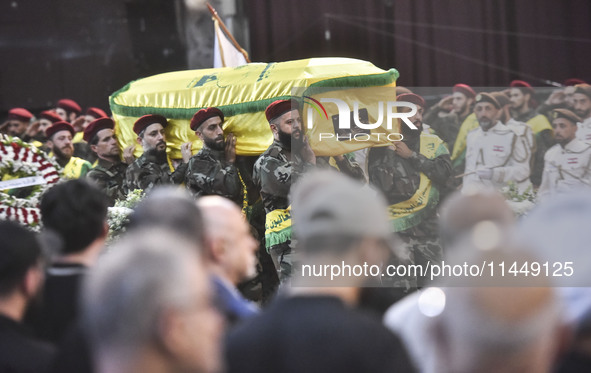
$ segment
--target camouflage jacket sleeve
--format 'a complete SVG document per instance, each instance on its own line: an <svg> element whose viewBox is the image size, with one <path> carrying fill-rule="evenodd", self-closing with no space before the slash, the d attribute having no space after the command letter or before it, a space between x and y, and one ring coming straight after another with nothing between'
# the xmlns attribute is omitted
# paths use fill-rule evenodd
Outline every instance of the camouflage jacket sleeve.
<svg viewBox="0 0 591 373"><path fill-rule="evenodd" d="M170 183L175 184L180 184L184 182L188 167L188 163L182 163L177 166L177 167L172 173L170 176Z"/></svg>
<svg viewBox="0 0 591 373"><path fill-rule="evenodd" d="M421 154L415 152L411 158L412 165L419 171L423 173L433 182L437 184L442 185L446 183L450 177L452 173L451 161L449 153L447 152L438 156L433 159L430 159Z"/></svg>
<svg viewBox="0 0 591 373"><path fill-rule="evenodd" d="M271 194L278 197L284 197L286 198L289 193L292 181L292 172L293 170L292 163L286 160L272 157L267 157L260 162L259 176L261 189L263 192Z"/></svg>
<svg viewBox="0 0 591 373"><path fill-rule="evenodd" d="M135 161L133 164L129 166L126 172L126 179L129 191L137 189L142 189L146 191L159 184L170 184L170 174L154 163L147 163L140 165Z"/></svg>
<svg viewBox="0 0 591 373"><path fill-rule="evenodd" d="M359 165L359 164L351 160L346 156L344 156L342 161L335 160L341 172L357 180L365 183L366 179L365 180L365 175L363 169Z"/></svg>
<svg viewBox="0 0 591 373"><path fill-rule="evenodd" d="M194 155L189 162L186 173L185 183L188 188L198 195L220 195L232 199L237 198L242 192L242 187L236 166L230 163L213 160L200 159Z"/></svg>
<svg viewBox="0 0 591 373"><path fill-rule="evenodd" d="M94 184L106 194L113 203L118 199L124 199L127 193L124 174L120 173L118 174L110 173L106 170L97 167L89 171L86 177Z"/></svg>

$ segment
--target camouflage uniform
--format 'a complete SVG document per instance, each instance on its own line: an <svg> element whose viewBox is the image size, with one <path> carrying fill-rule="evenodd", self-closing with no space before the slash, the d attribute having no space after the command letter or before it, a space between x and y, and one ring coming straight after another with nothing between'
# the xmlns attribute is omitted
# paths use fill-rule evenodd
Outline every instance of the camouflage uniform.
<svg viewBox="0 0 591 373"><path fill-rule="evenodd" d="M112 207L117 199L123 199L127 196L127 191L125 183L125 176L127 165L121 162L113 163L99 157L98 163L93 169L88 172L87 177L90 180L100 189L104 191L110 200L110 204Z"/></svg>
<svg viewBox="0 0 591 373"><path fill-rule="evenodd" d="M253 183L260 188L260 194L262 199L266 214L279 210L287 209L289 205L288 196L292 182L296 181L299 176L304 172L304 168L314 167L313 165L305 164L292 155L284 146L281 142L275 140L267 150L259 157L254 166L253 175ZM292 244L291 239L283 243L269 247L267 246L279 275L281 283L291 276L292 252Z"/></svg>
<svg viewBox="0 0 591 373"><path fill-rule="evenodd" d="M348 157L346 154L341 162L332 157L317 157L316 162L316 167L328 169L329 168L333 168L333 164L330 164L330 160L333 159L340 172L346 175L363 183L367 182L366 181L365 174L363 170L358 163L351 159L355 157Z"/></svg>
<svg viewBox="0 0 591 373"><path fill-rule="evenodd" d="M420 153L420 143L418 138L406 141L405 142L409 149L414 152L412 156L405 159L396 154L394 150L387 147L371 148L368 157L368 170L370 184L382 192L390 205L396 204L411 199L419 187L420 181L420 174L424 173L431 181L435 188L439 188L447 182L452 173L450 156L447 151L433 159L429 159ZM402 231L397 232L407 248L410 255L407 261L425 266L427 262L440 263L443 257L442 251L438 237L438 223L435 209L427 215L422 217L420 223ZM408 284L413 285L413 279L409 279Z"/></svg>
<svg viewBox="0 0 591 373"><path fill-rule="evenodd" d="M187 167L187 163L181 163L174 172L171 172L166 156L160 156L150 153L145 152L142 156L134 161L126 170L126 184L128 191L132 191L136 189L142 189L146 192L153 188L154 186L162 184L181 184L184 180Z"/></svg>
<svg viewBox="0 0 591 373"><path fill-rule="evenodd" d="M240 179L237 167L233 164L225 161L225 152L214 150L204 146L201 150L190 159L188 165L186 173L185 182L186 186L195 196L214 195L219 195L230 199L242 207L243 199L243 186Z"/></svg>

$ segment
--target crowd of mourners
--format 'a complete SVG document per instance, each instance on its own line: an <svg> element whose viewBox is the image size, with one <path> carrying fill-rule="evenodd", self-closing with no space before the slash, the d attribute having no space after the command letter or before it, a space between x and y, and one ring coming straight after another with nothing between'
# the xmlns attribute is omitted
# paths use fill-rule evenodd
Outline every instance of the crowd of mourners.
<svg viewBox="0 0 591 373"><path fill-rule="evenodd" d="M414 104L417 110L409 119L417 129L400 124L400 140L332 157L315 155L303 126L300 100L275 100L264 112L274 142L257 157L236 155L236 136L225 129L225 112L213 106L196 111L189 124L203 145L198 151L189 142L181 145L182 159L170 159L167 137L168 118L156 113L142 116L132 125L138 143L122 150L115 122L104 110L93 106L84 111L73 99L58 100L56 107L34 115L25 108L12 108L0 129L2 137L20 140L44 151L55 162L61 180L42 194L39 207L42 228L39 234L11 220L0 221L0 372L414 372L581 372L591 370L591 262L586 251L591 235L585 225L591 215L591 85L573 78L544 98L526 81L515 80L505 90L477 92L467 84L456 84L448 95L429 105L423 96L398 86L396 100ZM123 234L115 238L109 236L108 209L137 188L146 194L130 215ZM508 192L537 206L519 219L507 200ZM346 275L343 267L334 281L334 264L378 268L380 274ZM477 276L464 273L439 276L445 266L482 266ZM15 188L1 192L26 199L27 188ZM329 272L313 271L306 276L303 268L330 268ZM17 177L6 172L0 181Z"/></svg>

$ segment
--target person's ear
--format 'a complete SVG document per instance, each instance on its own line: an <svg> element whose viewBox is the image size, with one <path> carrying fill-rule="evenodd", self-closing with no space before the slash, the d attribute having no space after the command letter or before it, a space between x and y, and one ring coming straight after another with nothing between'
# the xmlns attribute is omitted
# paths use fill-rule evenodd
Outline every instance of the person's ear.
<svg viewBox="0 0 591 373"><path fill-rule="evenodd" d="M142 145L142 138L138 136L136 139L136 142L141 145Z"/></svg>
<svg viewBox="0 0 591 373"><path fill-rule="evenodd" d="M28 269L23 280L22 287L23 292L27 298L31 298L35 296L38 292L43 282L44 276L43 271L38 264Z"/></svg>
<svg viewBox="0 0 591 373"><path fill-rule="evenodd" d="M92 151L96 153L97 145L90 145L91 152Z"/></svg>
<svg viewBox="0 0 591 373"><path fill-rule="evenodd" d="M202 131L198 129L198 130L195 131L195 133L199 138L202 142L203 140L203 135Z"/></svg>
<svg viewBox="0 0 591 373"><path fill-rule="evenodd" d="M273 134L279 133L278 132L278 128L276 124L272 123L270 123L270 127Z"/></svg>

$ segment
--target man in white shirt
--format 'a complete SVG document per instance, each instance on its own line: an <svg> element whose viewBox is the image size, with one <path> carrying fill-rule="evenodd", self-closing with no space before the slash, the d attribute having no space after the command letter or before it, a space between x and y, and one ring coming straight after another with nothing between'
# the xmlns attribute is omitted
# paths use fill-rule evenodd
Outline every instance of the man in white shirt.
<svg viewBox="0 0 591 373"><path fill-rule="evenodd" d="M519 190L523 192L531 185L529 180L530 172L530 161L531 155L514 131L499 121L500 106L497 100L491 95L487 93L481 93L476 96L476 103L474 110L480 127L468 133L467 140L466 166L463 178L462 192L465 193L474 188L491 188L499 190L510 182L515 183Z"/></svg>
<svg viewBox="0 0 591 373"><path fill-rule="evenodd" d="M571 190L575 188L591 186L591 174L590 170L591 162L591 145L580 140L577 135L578 131L577 127L577 123L581 122L581 118L571 111L566 109L555 109L552 113L553 119L552 123L554 134L557 144L549 150L545 155L545 164L542 181L538 194L540 199L557 192L563 192Z"/></svg>

